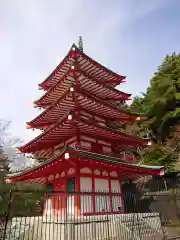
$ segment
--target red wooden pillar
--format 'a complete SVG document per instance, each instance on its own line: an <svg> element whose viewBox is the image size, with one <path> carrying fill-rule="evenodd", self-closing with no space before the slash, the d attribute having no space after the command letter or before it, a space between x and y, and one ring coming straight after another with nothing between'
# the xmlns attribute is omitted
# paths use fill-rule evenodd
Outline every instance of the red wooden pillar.
<svg viewBox="0 0 180 240"><path fill-rule="evenodd" d="M120 188L120 193L122 206L122 212L126 211L125 210L124 200L123 196L122 185L122 179L119 180Z"/></svg>
<svg viewBox="0 0 180 240"><path fill-rule="evenodd" d="M75 215L78 216L81 214L80 203L80 170L78 167L76 171L75 184L75 193L76 191L75 198Z"/></svg>
<svg viewBox="0 0 180 240"><path fill-rule="evenodd" d="M111 183L111 179L109 175L108 181L109 193L112 193ZM112 199L112 195L110 195L110 200L109 198L110 202L110 212L113 212L113 208Z"/></svg>
<svg viewBox="0 0 180 240"><path fill-rule="evenodd" d="M64 194L66 190L66 179L58 179L57 181L56 179L53 185L53 192L52 201L53 213L55 216L58 215L63 215L63 217L66 213L66 194Z"/></svg>
<svg viewBox="0 0 180 240"><path fill-rule="evenodd" d="M94 170L92 173L92 194L93 192L92 197L92 208L94 214L96 212L95 205L96 204L95 197L95 183L94 174Z"/></svg>

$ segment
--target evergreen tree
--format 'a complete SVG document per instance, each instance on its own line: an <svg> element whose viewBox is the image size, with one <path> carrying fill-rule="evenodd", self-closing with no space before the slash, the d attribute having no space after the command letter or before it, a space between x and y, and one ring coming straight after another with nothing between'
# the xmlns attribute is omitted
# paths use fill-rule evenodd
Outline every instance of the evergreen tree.
<svg viewBox="0 0 180 240"><path fill-rule="evenodd" d="M138 113L141 115L148 117L146 119L138 123L135 123L132 127L134 127L136 132L142 137L150 138L154 143L152 147L141 151L141 155L146 163L157 165L164 165L168 171L172 170L174 165L178 158L180 137L177 133L177 126L180 122L180 58L180 54L175 54L170 56L166 56L162 64L159 66L157 71L154 75L150 82L150 86L148 87L147 92L140 97L136 97L129 108L131 112Z"/></svg>
<svg viewBox="0 0 180 240"><path fill-rule="evenodd" d="M180 104L180 54L174 54L171 56L167 56L163 62L159 67L157 71L151 81L150 86L147 90L147 92L144 97L143 102L143 111L152 121L150 126L156 136L160 138L163 143L169 136L172 130L176 130L174 128L180 121L180 108L179 110Z"/></svg>

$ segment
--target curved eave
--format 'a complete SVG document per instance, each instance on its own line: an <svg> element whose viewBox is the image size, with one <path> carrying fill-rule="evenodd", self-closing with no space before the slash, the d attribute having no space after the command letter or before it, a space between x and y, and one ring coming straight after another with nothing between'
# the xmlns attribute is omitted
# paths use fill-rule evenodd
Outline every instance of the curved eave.
<svg viewBox="0 0 180 240"><path fill-rule="evenodd" d="M74 127L75 125L78 132L78 134L85 134L96 137L102 137L107 140L111 142L117 142L117 144L130 146L135 147L144 147L149 145L149 141L138 138L107 127L104 127L91 121L84 119L84 116L79 117L76 113L71 112L62 118L55 124L34 139L28 143L23 146L19 148L19 151L23 153L30 153L41 150L43 146L43 148L49 148L60 143L65 141L69 138L77 134ZM68 120L69 115L71 118L71 120Z"/></svg>
<svg viewBox="0 0 180 240"><path fill-rule="evenodd" d="M63 78L62 78L45 93L42 97L34 102L34 105L40 107L47 107L54 103L56 100L57 102L57 96L61 98L64 94L64 92L68 90L69 86L73 84L75 85L77 80L78 81L79 81L81 89L105 101L121 101L130 100L130 98L131 94L128 94L120 91L108 85L106 85L93 79L92 79L79 69L69 69Z"/></svg>
<svg viewBox="0 0 180 240"><path fill-rule="evenodd" d="M52 86L53 85L57 82L53 79L52 79L55 75L56 77L56 75L59 70L60 69L61 69L68 60L68 58L70 58L72 54L73 53L72 48L76 46L73 44L71 48L67 54L64 58L60 63L51 73L42 83L38 84L38 85L40 89L49 90L50 86L51 88Z"/></svg>
<svg viewBox="0 0 180 240"><path fill-rule="evenodd" d="M93 76L96 77L96 76L101 79L101 82L104 78L104 81L102 82L109 84L113 86L119 85L127 77L123 76L122 76L112 71L94 60L84 53L80 51L78 47L74 44L73 44L70 50L63 60L49 76L43 82L39 84L39 87L45 90L49 90L50 87L54 84L54 80L58 79L59 77L58 73L62 70L63 66L65 69L65 66L69 58L71 58L75 51L79 54L82 59L82 61L86 61L86 64L84 65L87 65L87 63L91 63L92 65L91 69L89 70L93 69L98 73ZM74 51L73 52L73 47L76 50ZM56 76L56 74L57 75L57 79ZM55 79L52 78L54 78L55 76Z"/></svg>
<svg viewBox="0 0 180 240"><path fill-rule="evenodd" d="M82 56L83 57L88 61L89 61L99 68L101 70L104 72L106 72L110 75L116 78L113 79L105 80L104 84L105 83L111 83L109 84L113 83L111 84L115 83L115 85L117 85L121 83L126 77L118 74L114 72L106 67L102 65L87 55L83 52L80 51L77 47L76 45L76 48Z"/></svg>
<svg viewBox="0 0 180 240"><path fill-rule="evenodd" d="M137 118L139 116L136 116L119 109L114 105L108 103L97 98L98 97L93 97L89 95L81 90L76 90L78 89L74 88L75 93L78 104L79 109L85 109L90 112L94 114L98 114L99 117L104 117L108 120L115 121L123 123L130 123L134 122ZM43 111L41 114L31 121L26 123L29 128L40 128L40 129L46 126L49 126L55 123L59 118L64 117L62 116L68 112L66 111L74 110L75 106L74 100L73 98L73 94L69 88L68 91L65 92L63 96L59 98L56 102Z"/></svg>
<svg viewBox="0 0 180 240"><path fill-rule="evenodd" d="M132 163L129 163L121 161L121 159L113 157L110 157L106 155L100 154L84 151L70 147L67 148L69 148L77 154L75 154L76 156L79 155L87 159L97 159L97 160L106 162L110 164L120 165L123 166L133 168L137 169L136 170L135 172L152 174L157 175L162 174L163 176L164 170L164 166L158 166L144 165Z"/></svg>
<svg viewBox="0 0 180 240"><path fill-rule="evenodd" d="M117 173L122 174L127 178L134 174L135 178L141 177L144 175L164 175L164 166L152 166L129 163L124 162L117 158L109 157L105 155L99 154L93 154L95 153L80 150L67 146L65 146L56 157L54 157L44 163L40 164L40 165L35 167L16 174L9 175L5 178L11 182L28 181L33 179L37 179L37 182L46 183L46 179L47 179L49 175L53 174L55 175L60 172L64 170L64 161L70 161L70 166L73 162L74 168L78 160L78 164L82 163L82 167L84 159L87 167L90 166L94 165L94 168L102 167L108 169L117 171ZM70 158L65 160L65 153L68 153ZM80 157L80 162L79 160Z"/></svg>

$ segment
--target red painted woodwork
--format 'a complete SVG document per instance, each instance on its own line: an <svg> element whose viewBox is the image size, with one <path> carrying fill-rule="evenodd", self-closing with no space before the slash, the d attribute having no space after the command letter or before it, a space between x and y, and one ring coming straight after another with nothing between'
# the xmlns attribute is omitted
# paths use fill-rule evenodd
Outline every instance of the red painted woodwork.
<svg viewBox="0 0 180 240"><path fill-rule="evenodd" d="M108 178L108 179L109 192L112 192L111 185L111 178ZM112 196L110 196L110 205L111 213L113 211L112 200Z"/></svg>
<svg viewBox="0 0 180 240"><path fill-rule="evenodd" d="M80 193L80 170L78 167L76 171L75 182L75 190L77 193ZM81 214L80 203L80 195L78 194L75 196L75 208L76 214L77 216Z"/></svg>
<svg viewBox="0 0 180 240"><path fill-rule="evenodd" d="M84 53L82 52L73 44L70 50L63 60L57 67L50 75L47 79L46 79L40 84L39 85L41 89L47 90L54 84L58 81L58 79L62 77L66 70L67 69L72 65L74 61L73 59L77 60L80 66L81 70L88 71L90 76L93 77L98 78L99 81L103 81L104 83L108 83L113 86L117 86L116 85L121 83L126 78L123 76L121 76L111 71L95 61ZM74 48L75 50L72 49Z"/></svg>
<svg viewBox="0 0 180 240"><path fill-rule="evenodd" d="M69 140L65 142L60 145L60 144L53 146L54 150L50 149L39 151L35 152L35 155L45 160L54 157L52 156L57 156L57 155L61 148L66 146L68 145L74 147L79 148L83 151L88 151L93 152L92 148L92 144L96 144L95 143L93 140L89 139L84 140L83 136L79 135L79 142L76 136L74 139L74 137ZM112 157L122 158L121 159L121 161L128 162L136 162L136 160L135 156L132 155L130 156L125 152L128 148L128 146L125 147L125 149L122 149L122 145L121 147L118 151L114 151L114 147L112 150L113 145L110 143L104 142L100 140L101 138L100 136L99 139L97 142L97 143L100 147L101 148L97 148L94 152L103 154L104 155L108 155ZM104 148L107 148L111 150L107 152Z"/></svg>
<svg viewBox="0 0 180 240"><path fill-rule="evenodd" d="M75 96L76 94L76 105L73 98L72 93L70 90L46 109L38 116L33 120L27 123L29 129L30 128L37 128L42 129L40 128L48 127L55 123L58 119L64 116L68 110L75 110L77 105L80 110L83 111L89 115L93 116L97 116L100 119L105 122L107 121L111 121L119 123L130 123L134 122L137 118L137 116L135 115L130 115L127 113L123 111L118 109L113 105L109 103L106 103L94 97L88 95L79 90L76 89Z"/></svg>
<svg viewBox="0 0 180 240"><path fill-rule="evenodd" d="M89 77L86 73L81 71L77 69L70 69L58 82L49 89L49 91L44 94L40 99L35 101L33 105L43 108L45 108L49 106L56 101L61 97L63 96L65 92L67 92L70 86L75 85L76 85L76 79L78 76L78 79L80 83L80 89L84 91L93 96L96 96L97 98L106 102L110 101L119 102L126 100L130 100L130 94L123 93L116 89L95 80ZM74 77L74 72L76 73L76 77Z"/></svg>
<svg viewBox="0 0 180 240"><path fill-rule="evenodd" d="M135 180L140 177L146 175L161 175L163 170L162 166L151 168L148 166L143 166L131 163L137 159L133 156L125 153L133 148L149 146L150 142L128 134L112 129L112 126L120 128L121 124L130 123L141 118L120 109L120 105L130 98L131 95L120 91L113 87L124 81L124 77L119 75L111 71L95 61L82 52L74 45L63 60L45 81L38 85L47 92L38 100L34 102L36 107L46 108L43 112L33 120L27 123L29 128L36 128L44 130L41 134L31 141L19 148L20 152L34 154L42 159L48 160L42 164L6 179L13 182L22 181L35 182L45 184L53 184L52 206L53 214L58 214L65 215L67 211L68 197L71 195L67 193L67 183L71 177L75 179L75 192L80 192L80 177L88 177L92 179L92 192L95 192L95 179L101 179L108 180L109 192L111 192L111 180L118 180L121 186L124 179ZM88 195L92 196L92 212L82 214L90 215L97 214L106 214L106 212L96 212L96 193L89 193L77 194L71 194L75 200L75 215L81 215L81 196ZM116 195L121 198L122 208L119 212L113 212L113 195L109 193L110 205L109 213L119 213L124 211L124 204L121 193L121 188L120 193ZM93 174L85 173L81 173L79 169L87 167L91 170ZM101 175L94 175L97 170L101 171ZM107 171L108 176L103 176L102 171ZM111 176L112 172L116 172L118 176Z"/></svg>
<svg viewBox="0 0 180 240"><path fill-rule="evenodd" d="M98 176L94 174L84 174L80 173L79 168L76 173L75 180L75 191L79 194L72 194L74 193L68 194L66 191L67 182L68 176L66 176L62 179L55 180L53 183L53 195L49 198L46 199L52 199L52 210L55 216L56 214L65 215L67 211L66 210L67 198L70 196L74 196L75 200L75 209L76 215L93 215L93 213L100 214L105 214L105 212L96 212L95 209L95 204L96 204L95 200L95 196L97 196L97 194L95 194L95 189L94 180L95 178L108 179L109 190L109 194L105 193L98 193L98 196L108 196L110 199L110 211L107 213L117 213L117 211L113 211L112 202L112 197L116 197L117 196L121 198L121 202L122 202L121 191L120 192L116 194L112 194L111 187L111 182L112 178L109 176ZM84 213L80 208L80 197L82 196L92 196L92 203L91 201L92 207L92 212L88 212ZM85 192L80 194L80 177L84 176L83 177L91 178L92 182L92 192L94 193ZM124 212L124 207L122 207L120 212ZM120 179L117 176L116 179Z"/></svg>
<svg viewBox="0 0 180 240"><path fill-rule="evenodd" d="M66 209L66 197L60 195L58 192L66 192L66 179L58 179L54 181L53 182L53 188L54 194L52 196L52 207L55 215L61 214L59 215L65 215Z"/></svg>
<svg viewBox="0 0 180 240"><path fill-rule="evenodd" d="M92 177L92 192L95 192L95 178L94 180L95 176L93 172ZM92 198L92 206L93 204L92 208L94 213L95 213L95 196L93 193ZM85 177L89 177L87 175L89 174L84 174ZM83 176L83 174L81 173L82 178Z"/></svg>
<svg viewBox="0 0 180 240"><path fill-rule="evenodd" d="M11 178L12 181L26 181L36 179L42 183L46 182L47 177L53 173L54 175L71 167L76 168L77 166L82 168L87 167L93 170L94 169L106 170L108 172L116 171L119 174L126 179L136 179L144 175L160 175L163 168L155 169L154 170L143 166L133 164L129 164L121 162L119 162L117 158L112 158L114 159L113 163L104 161L103 159L103 155L99 155L102 159L97 160L93 155L87 155L90 153L79 150L71 148L69 151L70 159L65 159L64 155L66 151L66 148L61 152L59 156L54 157L51 161L45 164L39 166L34 169L30 169L27 171Z"/></svg>
<svg viewBox="0 0 180 240"><path fill-rule="evenodd" d="M121 145L135 147L143 147L147 146L149 142L147 140L143 140L137 137L131 136L122 132L108 128L106 128L97 123L93 123L92 121L83 119L83 118L72 112L72 113L68 113L62 118L54 125L34 139L28 143L18 149L21 150L19 151L28 153L33 152L47 148L53 147L61 142L65 141L74 136L76 136L76 132L72 131L72 127L76 126L76 130L78 129L79 134L83 134L88 136L94 137L98 139L103 139L112 143L115 142ZM69 114L72 116L72 120L68 120Z"/></svg>

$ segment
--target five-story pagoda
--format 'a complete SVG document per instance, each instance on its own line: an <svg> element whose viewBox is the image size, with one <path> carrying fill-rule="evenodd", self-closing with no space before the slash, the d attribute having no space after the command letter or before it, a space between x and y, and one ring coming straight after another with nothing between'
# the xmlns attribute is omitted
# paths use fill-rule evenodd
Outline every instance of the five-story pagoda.
<svg viewBox="0 0 180 240"><path fill-rule="evenodd" d="M146 147L152 143L134 136L131 136L113 128L112 126L118 126L123 123L130 124L140 119L139 117L128 113L116 107L130 98L130 95L116 89L115 87L123 82L125 77L121 76L98 63L84 53L82 47L82 42L80 38L80 44L78 48L74 43L69 52L62 61L46 80L39 84L39 88L46 93L38 100L34 102L34 106L45 109L42 113L33 120L27 123L27 128L39 129L43 132L36 138L19 148L19 153L31 153L41 160L41 164L35 167L9 177L6 181L17 182L22 181L35 182L46 184L51 191L71 192L86 192L86 195L75 197L73 195L62 198L55 195L51 198L52 210L61 214L65 208L67 213L68 199L75 206L68 211L78 214L101 214L123 212L124 208L121 187L125 180L133 180L145 175L159 175L163 174L163 167L148 166L138 164L136 158L130 153L132 148L142 147ZM101 198L104 192L110 193L106 197L106 205L99 204ZM95 197L95 192L103 192ZM111 192L116 192L117 194L111 194ZM48 202L48 195L45 201Z"/></svg>

